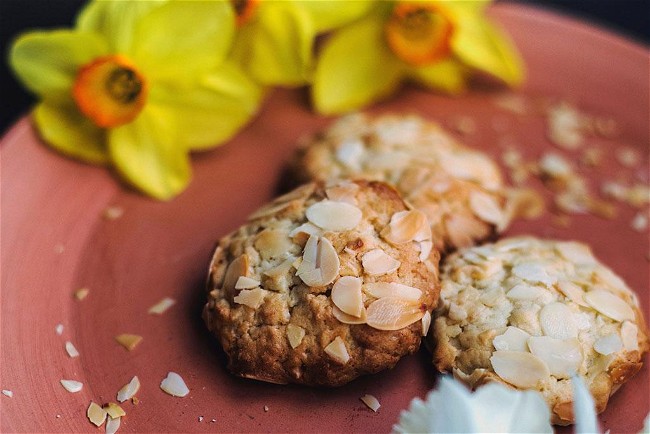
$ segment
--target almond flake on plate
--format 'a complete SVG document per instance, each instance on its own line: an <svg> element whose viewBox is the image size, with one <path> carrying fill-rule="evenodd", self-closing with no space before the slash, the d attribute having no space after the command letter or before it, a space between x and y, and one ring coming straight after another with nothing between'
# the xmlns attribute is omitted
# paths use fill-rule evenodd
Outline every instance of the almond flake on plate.
<svg viewBox="0 0 650 434"><path fill-rule="evenodd" d="M381 405L378 400L377 398L372 395L368 394L364 395L360 399L364 404L374 412L377 412Z"/></svg>
<svg viewBox="0 0 650 434"><path fill-rule="evenodd" d="M89 293L89 289L87 288L82 288L75 291L74 295L76 299L80 301L86 298Z"/></svg>
<svg viewBox="0 0 650 434"><path fill-rule="evenodd" d="M67 353L71 358L75 358L79 356L79 353L75 347L70 341L66 341L65 344L65 348Z"/></svg>
<svg viewBox="0 0 650 434"><path fill-rule="evenodd" d="M109 416L107 421L105 430L106 434L115 434L118 430L120 426L121 422L121 418L120 417L116 417L114 418Z"/></svg>
<svg viewBox="0 0 650 434"><path fill-rule="evenodd" d="M111 402L112 403L107 404L103 407L107 412L108 415L112 418L118 418L126 415L126 413L122 408L122 407L115 403Z"/></svg>
<svg viewBox="0 0 650 434"><path fill-rule="evenodd" d="M2 392L3 395L8 397L11 398L13 397L13 392L11 390L3 389Z"/></svg>
<svg viewBox="0 0 650 434"><path fill-rule="evenodd" d="M156 304L149 308L148 313L151 314L161 315L166 311L172 306L175 304L175 300L171 298L167 297L165 297Z"/></svg>
<svg viewBox="0 0 650 434"><path fill-rule="evenodd" d="M91 402L87 410L87 416L91 423L92 423L98 427L102 425L107 417L107 412L102 407L95 403L91 401Z"/></svg>
<svg viewBox="0 0 650 434"><path fill-rule="evenodd" d="M125 210L121 207L116 205L112 205L104 209L103 216L106 220L114 220L118 219L123 215L124 211Z"/></svg>
<svg viewBox="0 0 650 434"><path fill-rule="evenodd" d="M122 334L115 337L116 341L126 349L129 351L131 351L136 348L137 345L141 342L143 338L139 335L127 334Z"/></svg>
<svg viewBox="0 0 650 434"><path fill-rule="evenodd" d="M75 380L69 380L63 379L61 380L60 381L61 385L69 392L74 393L81 391L83 387L83 383L80 382Z"/></svg>
<svg viewBox="0 0 650 434"><path fill-rule="evenodd" d="M161 381L160 387L163 391L172 396L179 397L184 397L189 393L189 389L180 375L174 372L169 372L166 378Z"/></svg>
<svg viewBox="0 0 650 434"><path fill-rule="evenodd" d="M117 395L117 399L119 402L123 402L133 398L138 391L140 387L140 382L137 376L134 376L129 383L125 385L118 391Z"/></svg>
<svg viewBox="0 0 650 434"><path fill-rule="evenodd" d="M64 328L63 324L57 324L55 328L55 331L57 335L61 336L63 333Z"/></svg>

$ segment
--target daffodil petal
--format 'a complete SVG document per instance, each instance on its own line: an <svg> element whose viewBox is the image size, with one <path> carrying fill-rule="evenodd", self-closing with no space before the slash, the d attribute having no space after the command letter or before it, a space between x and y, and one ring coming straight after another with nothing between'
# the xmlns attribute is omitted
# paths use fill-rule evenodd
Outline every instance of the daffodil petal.
<svg viewBox="0 0 650 434"><path fill-rule="evenodd" d="M317 33L328 31L342 26L355 20L366 14L374 4L374 0L335 1L305 0L295 0L294 2L297 6L306 10L311 16Z"/></svg>
<svg viewBox="0 0 650 434"><path fill-rule="evenodd" d="M291 3L280 1L274 2L262 3L258 11L251 21L245 24L238 32L233 49L233 58L260 83L267 85L297 86L306 83L310 76L312 65L312 47L316 32L309 14L303 9L294 7Z"/></svg>
<svg viewBox="0 0 650 434"><path fill-rule="evenodd" d="M191 176L191 170L186 149L177 143L174 125L167 123L163 112L159 111L155 106L149 104L133 122L113 129L109 131L108 145L111 158L118 172L131 184L146 193L158 199L165 200L172 198L182 191L189 183Z"/></svg>
<svg viewBox="0 0 650 434"><path fill-rule="evenodd" d="M482 17L469 14L465 14L458 22L458 27L451 42L453 52L460 60L469 66L490 74L502 80L507 84L511 86L519 85L523 80L525 75L523 63L514 45L505 33Z"/></svg>
<svg viewBox="0 0 650 434"><path fill-rule="evenodd" d="M179 80L206 72L220 64L230 49L234 32L234 11L225 1L191 1L171 0L150 11L140 19L134 31L133 60L151 80L164 79Z"/></svg>
<svg viewBox="0 0 650 434"><path fill-rule="evenodd" d="M82 31L98 33L106 39L112 52L116 52L127 56L131 54L134 41L134 29L138 21L151 10L163 4L168 0L131 1L117 0L93 0L86 5L79 14L76 21L76 28Z"/></svg>
<svg viewBox="0 0 650 434"><path fill-rule="evenodd" d="M65 155L91 163L104 164L108 161L108 154L106 146L106 136L105 131L97 127L88 119L84 117L72 103L63 106L46 101L38 104L33 111L33 119L42 139L54 148Z"/></svg>
<svg viewBox="0 0 650 434"><path fill-rule="evenodd" d="M410 69L408 74L410 78L424 86L431 88L442 90L451 94L457 94L463 92L466 88L466 82L465 78L467 74L467 68L462 65L453 59L448 59L426 66Z"/></svg>
<svg viewBox="0 0 650 434"><path fill-rule="evenodd" d="M71 91L78 69L82 65L107 52L107 47L103 40L95 34L64 30L31 32L20 36L12 46L9 56L11 66L19 78L28 89L40 96L62 103L72 100Z"/></svg>
<svg viewBox="0 0 650 434"><path fill-rule="evenodd" d="M201 150L213 147L227 140L241 128L257 111L262 95L262 89L233 64L225 62L214 72L202 78L197 85L185 89L163 84L152 90L151 97L159 108L160 115L164 116L177 125L179 137L185 147L194 150Z"/></svg>
<svg viewBox="0 0 650 434"><path fill-rule="evenodd" d="M316 66L312 88L312 99L317 111L323 114L337 114L358 109L383 98L395 91L403 76L403 64L394 57L385 43L383 36L383 17L376 13L339 30L330 37L324 45Z"/></svg>

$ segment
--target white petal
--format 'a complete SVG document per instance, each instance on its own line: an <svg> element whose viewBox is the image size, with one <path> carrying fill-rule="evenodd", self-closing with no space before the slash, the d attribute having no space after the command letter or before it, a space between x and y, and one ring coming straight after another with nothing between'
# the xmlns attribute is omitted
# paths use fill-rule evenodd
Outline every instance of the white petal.
<svg viewBox="0 0 650 434"><path fill-rule="evenodd" d="M593 397L590 393L581 377L577 376L573 376L572 381L574 396L575 434L590 433L599 433L600 431L598 424Z"/></svg>

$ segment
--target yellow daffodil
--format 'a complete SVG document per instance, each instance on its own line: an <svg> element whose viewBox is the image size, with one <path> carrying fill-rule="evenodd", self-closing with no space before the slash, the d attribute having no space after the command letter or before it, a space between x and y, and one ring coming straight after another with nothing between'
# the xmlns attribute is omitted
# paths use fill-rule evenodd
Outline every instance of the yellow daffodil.
<svg viewBox="0 0 650 434"><path fill-rule="evenodd" d="M313 59L314 41L317 35L341 26L363 15L372 4L369 0L231 0L237 19L237 29L232 56L246 71L260 83L267 85L298 86L305 84L311 79L313 68Z"/></svg>
<svg viewBox="0 0 650 434"><path fill-rule="evenodd" d="M472 72L479 71L490 74L509 85L518 85L523 79L523 65L515 49L507 36L486 18L485 9L489 0L425 0L421 1L378 1L365 17L335 32L324 45L318 59L312 86L312 98L317 111L326 114L341 113L357 109L392 94L403 81L412 81L427 87L458 94L465 89L467 79Z"/></svg>
<svg viewBox="0 0 650 434"><path fill-rule="evenodd" d="M88 162L110 164L131 184L156 198L169 199L184 189L192 176L187 152L206 149L227 140L256 112L261 96L259 88L233 62L225 60L231 48L235 29L235 16L230 5L222 1L170 1L96 1L89 3L79 16L74 30L35 31L19 37L10 51L10 64L25 86L38 95L42 101L34 108L33 119L43 139L62 153Z"/></svg>

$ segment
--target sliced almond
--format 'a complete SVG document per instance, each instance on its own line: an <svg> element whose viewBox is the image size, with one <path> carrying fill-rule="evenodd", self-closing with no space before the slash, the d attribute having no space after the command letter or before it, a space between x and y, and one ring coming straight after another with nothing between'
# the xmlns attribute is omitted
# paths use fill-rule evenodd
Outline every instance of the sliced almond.
<svg viewBox="0 0 650 434"><path fill-rule="evenodd" d="M420 304L416 302L405 300L401 298L391 297L385 297L377 300L370 304L367 309L367 324L372 327L379 330L398 330L410 325L422 318L424 314L424 310L420 308Z"/></svg>
<svg viewBox="0 0 650 434"><path fill-rule="evenodd" d="M75 393L81 391L83 387L83 383L80 382L75 380L67 380L64 379L60 380L61 385L69 392L71 393Z"/></svg>
<svg viewBox="0 0 650 434"><path fill-rule="evenodd" d="M587 245L577 242L557 242L554 246L555 250L559 252L561 256L575 264L595 264L596 261L590 249Z"/></svg>
<svg viewBox="0 0 650 434"><path fill-rule="evenodd" d="M361 210L355 206L345 202L338 202L330 200L323 200L312 205L306 209L305 214L309 221L319 227L325 230L337 232L351 230L355 228L361 220L362 216Z"/></svg>
<svg viewBox="0 0 650 434"><path fill-rule="evenodd" d="M300 345L305 335L305 329L299 326L292 324L287 324L286 331L287 337L292 348L294 349Z"/></svg>
<svg viewBox="0 0 650 434"><path fill-rule="evenodd" d="M632 309L624 300L608 291L601 289L594 289L585 294L584 299L590 306L600 313L610 318L620 322L627 320L633 321L635 317L634 311Z"/></svg>
<svg viewBox="0 0 650 434"><path fill-rule="evenodd" d="M534 300L540 297L544 294L545 290L542 288L536 286L532 286L525 283L521 283L516 285L507 292L506 295L509 299L516 300Z"/></svg>
<svg viewBox="0 0 650 434"><path fill-rule="evenodd" d="M556 287L561 292L572 301L577 304L584 307L588 307L584 300L584 292L582 288L575 284L569 281L559 281Z"/></svg>
<svg viewBox="0 0 650 434"><path fill-rule="evenodd" d="M67 354L68 352L69 357L74 358L79 357L79 353L75 347L70 341L66 341L65 343L65 347Z"/></svg>
<svg viewBox="0 0 650 434"><path fill-rule="evenodd" d="M372 395L368 394L367 394L360 398L360 399L364 404L374 412L377 412L381 405L379 402L377 398Z"/></svg>
<svg viewBox="0 0 650 434"><path fill-rule="evenodd" d="M119 429L121 422L121 417L111 418L113 417L108 417L106 425L106 429L105 433L108 434L115 434Z"/></svg>
<svg viewBox="0 0 650 434"><path fill-rule="evenodd" d="M180 375L174 372L169 372L166 378L161 381L160 387L163 391L170 395L177 397L184 397L189 393L189 389Z"/></svg>
<svg viewBox="0 0 650 434"><path fill-rule="evenodd" d="M628 321L624 321L621 327L621 335L623 346L626 351L636 351L639 349L638 340L638 327L633 323Z"/></svg>
<svg viewBox="0 0 650 434"><path fill-rule="evenodd" d="M247 306L253 309L258 309L262 304L266 295L266 291L258 287L250 290L246 289L240 291L238 295L233 298L233 300L235 303Z"/></svg>
<svg viewBox="0 0 650 434"><path fill-rule="evenodd" d="M279 257L289 251L293 243L289 237L289 233L285 230L271 229L265 229L257 235L254 243L255 247L259 252L263 259L267 259Z"/></svg>
<svg viewBox="0 0 650 434"><path fill-rule="evenodd" d="M426 311L423 316L421 320L422 324L422 335L423 337L427 336L429 331L432 319L431 313L428 311Z"/></svg>
<svg viewBox="0 0 650 434"><path fill-rule="evenodd" d="M548 286L555 284L558 279L554 276L549 274L544 264L533 262L524 262L516 265L512 268L512 272L515 276L532 283L542 283Z"/></svg>
<svg viewBox="0 0 650 434"><path fill-rule="evenodd" d="M272 279L276 279L288 274L293 265L296 258L292 256L285 260L275 267L264 272L264 275L271 277Z"/></svg>
<svg viewBox="0 0 650 434"><path fill-rule="evenodd" d="M148 313L151 314L161 315L165 312L172 306L175 304L175 300L171 298L167 297L165 297L156 304L150 308L149 307Z"/></svg>
<svg viewBox="0 0 650 434"><path fill-rule="evenodd" d="M129 383L125 385L119 390L117 394L117 398L118 402L123 402L133 398L138 391L140 387L140 382L137 376L134 376Z"/></svg>
<svg viewBox="0 0 650 434"><path fill-rule="evenodd" d="M109 220L115 220L120 218L124 214L124 210L122 207L115 205L111 206L108 206L108 207L104 209L103 215L104 219Z"/></svg>
<svg viewBox="0 0 650 434"><path fill-rule="evenodd" d="M325 347L324 351L333 359L341 364L345 364L349 361L350 357L344 341L340 336L337 336L330 344Z"/></svg>
<svg viewBox="0 0 650 434"><path fill-rule="evenodd" d="M601 337L594 342L594 350L599 353L606 356L619 351L623 348L623 343L620 337L615 333L611 333L611 334Z"/></svg>
<svg viewBox="0 0 650 434"><path fill-rule="evenodd" d="M362 309L361 314L357 317L347 314L339 309L336 305L332 305L332 313L335 318L342 323L351 325L358 324L365 324L367 319L367 313L365 307Z"/></svg>
<svg viewBox="0 0 650 434"><path fill-rule="evenodd" d="M560 302L554 302L546 305L540 310L539 317L541 327L545 335L557 339L568 339L577 337L578 333L578 327L574 319L572 310L566 305Z"/></svg>
<svg viewBox="0 0 650 434"><path fill-rule="evenodd" d="M494 197L486 193L479 191L473 191L470 193L469 202L470 208L475 215L482 219L482 220L495 225L500 226L505 217L502 209L498 202L494 198Z"/></svg>
<svg viewBox="0 0 650 434"><path fill-rule="evenodd" d="M126 413L122 408L122 407L115 403L111 402L112 403L106 404L103 408L106 410L109 417L114 418L118 418L126 415Z"/></svg>
<svg viewBox="0 0 650 434"><path fill-rule="evenodd" d="M126 349L129 351L131 351L137 347L141 341L142 341L143 337L139 335L129 334L122 334L115 337L115 340Z"/></svg>
<svg viewBox="0 0 650 434"><path fill-rule="evenodd" d="M249 272L248 271L250 261L247 254L243 254L233 260L228 266L225 275L223 285L223 289L228 292L233 291L238 280L240 276L248 276Z"/></svg>
<svg viewBox="0 0 650 434"><path fill-rule="evenodd" d="M412 241L423 241L431 238L430 228L425 214L418 210L410 210L408 211L401 211L393 214L389 223L381 232L381 236L388 241L394 244L400 244Z"/></svg>
<svg viewBox="0 0 650 434"><path fill-rule="evenodd" d="M321 236L322 234L322 229L313 224L309 222L307 222L300 225L289 232L289 236L293 239L300 234L312 235Z"/></svg>
<svg viewBox="0 0 650 434"><path fill-rule="evenodd" d="M528 339L530 338L530 334L520 328L513 326L508 326L506 330L503 334L494 337L493 342L494 348L499 351L507 351L528 352Z"/></svg>
<svg viewBox="0 0 650 434"><path fill-rule="evenodd" d="M362 281L360 278L349 276L343 276L336 281L333 286L331 292L331 297L332 301L340 310L349 315L359 318L364 307L361 286L362 288Z"/></svg>
<svg viewBox="0 0 650 434"><path fill-rule="evenodd" d="M482 222L478 221L478 219L462 214L452 214L445 217L444 222L447 238L448 236L450 245L456 248L467 247L473 245L475 240L481 239L489 235L489 228Z"/></svg>
<svg viewBox="0 0 650 434"><path fill-rule="evenodd" d="M356 206L357 204L356 195L359 190L359 186L355 183L351 182L341 182L335 185L327 187L326 194L329 199L333 201L340 202L344 202Z"/></svg>
<svg viewBox="0 0 650 434"><path fill-rule="evenodd" d="M391 282L378 282L374 283L368 283L363 286L364 291L373 297L378 298L391 297L414 302L420 299L422 295L422 291L420 289L397 283Z"/></svg>
<svg viewBox="0 0 650 434"><path fill-rule="evenodd" d="M284 210L292 205L292 201L281 202L279 197L277 200L272 203L264 206L255 211L248 216L247 220L251 221L259 219L265 217L277 214Z"/></svg>
<svg viewBox="0 0 650 434"><path fill-rule="evenodd" d="M362 264L365 272L372 276L377 276L391 273L397 270L401 264L401 262L395 259L386 253L381 249L374 249L365 253L362 257Z"/></svg>
<svg viewBox="0 0 650 434"><path fill-rule="evenodd" d="M244 276L240 276L237 281L235 285L235 289L252 289L260 286L261 284L262 283L258 280L248 277Z"/></svg>
<svg viewBox="0 0 650 434"><path fill-rule="evenodd" d="M88 296L89 292L89 289L87 288L82 288L75 291L74 295L76 299L80 301L84 299Z"/></svg>
<svg viewBox="0 0 650 434"><path fill-rule="evenodd" d="M433 242L431 241L423 241L419 242L420 251L419 260L422 261L426 261L429 257L433 248Z"/></svg>
<svg viewBox="0 0 650 434"><path fill-rule="evenodd" d="M545 362L549 369L550 374L558 378L569 378L577 372L583 361L583 356L581 346L579 340L575 338L569 339L556 339L546 336L534 336L529 338L528 342L528 346L532 354L538 357Z"/></svg>
<svg viewBox="0 0 650 434"><path fill-rule="evenodd" d="M535 388L542 381L549 377L550 373L546 364L539 357L527 352L505 351L496 351L490 358L491 363L494 370L497 375L507 382L517 387L524 388Z"/></svg>
<svg viewBox="0 0 650 434"><path fill-rule="evenodd" d="M87 410L87 416L91 423L92 423L98 427L102 425L106 419L107 413L102 407L95 403L91 401L91 402Z"/></svg>
<svg viewBox="0 0 650 434"><path fill-rule="evenodd" d="M295 274L300 277L303 282L309 286L317 287L327 285L333 281L338 275L340 264L337 252L327 238L314 236L311 235L304 248L302 261Z"/></svg>

